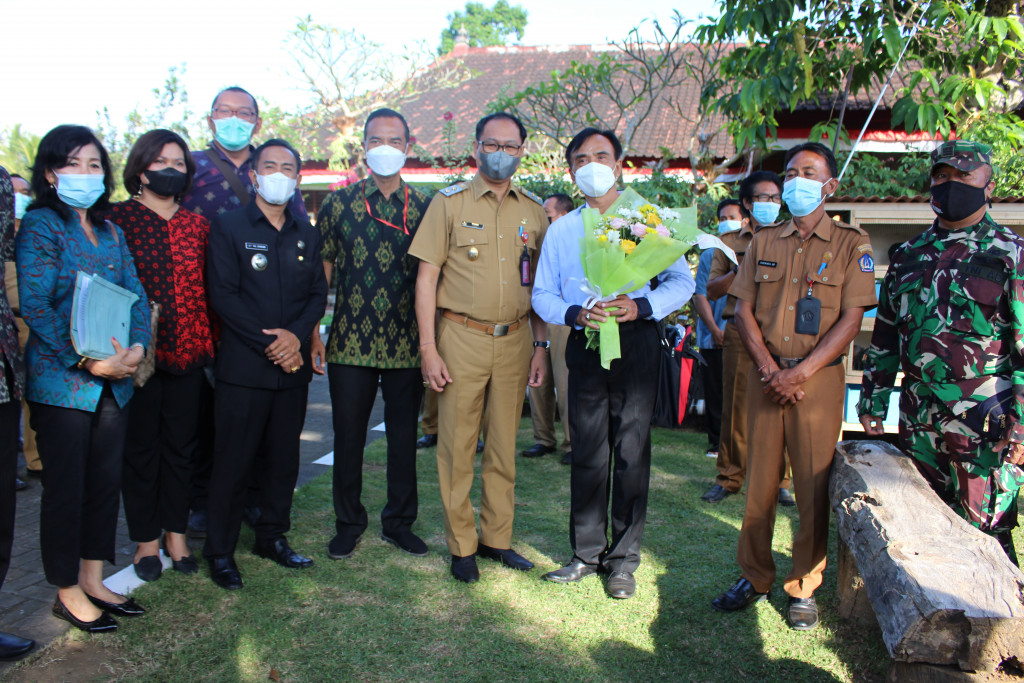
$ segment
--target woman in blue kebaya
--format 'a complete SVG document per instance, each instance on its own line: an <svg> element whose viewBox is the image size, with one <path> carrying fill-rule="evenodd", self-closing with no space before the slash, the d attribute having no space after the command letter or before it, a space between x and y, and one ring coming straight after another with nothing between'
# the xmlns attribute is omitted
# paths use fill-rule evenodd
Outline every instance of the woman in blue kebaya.
<svg viewBox="0 0 1024 683"><path fill-rule="evenodd" d="M47 580L59 588L52 612L82 630L96 632L116 630L117 623L110 613L133 617L144 612L134 601L112 592L102 584L103 561L114 561L123 449L128 417L127 405L133 393L131 378L143 357L150 338L148 303L120 228L98 216L106 207L114 183L108 155L97 137L86 127L63 125L51 130L41 141L32 172L32 188L36 198L25 215L15 243L22 316L31 330L26 347L27 399L31 404L31 420L44 468L40 526L42 559ZM133 306L127 349L114 342L115 355L102 360L87 359L77 354L70 337L71 315L77 272L96 274L140 296Z"/></svg>

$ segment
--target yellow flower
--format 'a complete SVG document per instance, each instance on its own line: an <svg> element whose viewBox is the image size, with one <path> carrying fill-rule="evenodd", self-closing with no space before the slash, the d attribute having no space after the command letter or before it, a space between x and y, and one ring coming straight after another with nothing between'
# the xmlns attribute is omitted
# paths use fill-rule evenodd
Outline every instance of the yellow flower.
<svg viewBox="0 0 1024 683"><path fill-rule="evenodd" d="M621 241L621 246L624 252L627 254L631 253L637 246L636 242L631 240L625 239Z"/></svg>
<svg viewBox="0 0 1024 683"><path fill-rule="evenodd" d="M607 242L608 240L607 236L605 235L599 235L597 239L598 239L599 242Z"/></svg>
<svg viewBox="0 0 1024 683"><path fill-rule="evenodd" d="M656 234L657 232L658 231L654 228L650 227L646 228L646 234L650 235L651 234Z"/></svg>

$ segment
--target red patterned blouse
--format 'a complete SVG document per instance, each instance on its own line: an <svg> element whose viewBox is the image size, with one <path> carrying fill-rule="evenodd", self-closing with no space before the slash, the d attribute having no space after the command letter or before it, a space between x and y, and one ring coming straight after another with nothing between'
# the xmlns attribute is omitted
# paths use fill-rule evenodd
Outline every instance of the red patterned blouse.
<svg viewBox="0 0 1024 683"><path fill-rule="evenodd" d="M213 345L206 287L206 254L210 225L206 219L180 207L170 220L166 220L136 200L130 199L113 205L111 219L124 231L128 247L134 259L139 278L149 298L160 303L161 309L157 333L156 362L158 368L173 374L182 374L204 366L213 358Z"/></svg>

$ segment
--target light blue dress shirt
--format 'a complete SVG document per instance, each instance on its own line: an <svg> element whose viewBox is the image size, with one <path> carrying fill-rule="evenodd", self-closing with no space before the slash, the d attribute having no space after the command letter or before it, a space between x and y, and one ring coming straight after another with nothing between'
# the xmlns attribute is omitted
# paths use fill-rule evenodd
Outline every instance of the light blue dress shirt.
<svg viewBox="0 0 1024 683"><path fill-rule="evenodd" d="M716 249L710 248L701 253L696 278L696 286L695 293L707 297L707 284L714 255ZM696 328L697 341L699 349L712 349L716 347L710 330L699 317ZM709 299L712 314L719 328L725 330L727 321L722 317L727 304L728 295L714 299Z"/></svg>
<svg viewBox="0 0 1024 683"><path fill-rule="evenodd" d="M571 306L582 306L590 296L581 288L585 279L580 253L580 243L585 231L581 206L553 222L547 231L540 255L532 296L532 304L535 312L549 324L566 324L566 315ZM682 307L694 293L695 285L686 257L683 256L657 276L658 287L652 290L649 283L627 295L634 299L646 298L652 311L648 319L660 320Z"/></svg>

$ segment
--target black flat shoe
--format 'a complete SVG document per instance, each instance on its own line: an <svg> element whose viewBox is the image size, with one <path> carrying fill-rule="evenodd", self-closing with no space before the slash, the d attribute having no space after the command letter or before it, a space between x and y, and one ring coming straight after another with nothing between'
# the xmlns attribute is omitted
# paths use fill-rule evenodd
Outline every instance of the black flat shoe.
<svg viewBox="0 0 1024 683"><path fill-rule="evenodd" d="M741 577L730 589L712 601L712 606L723 611L736 611L745 608L754 603L767 599L769 592L758 593L747 579Z"/></svg>
<svg viewBox="0 0 1024 683"><path fill-rule="evenodd" d="M16 635L3 632L0 632L0 660L5 661L9 661L17 659L25 655L34 647L35 641L20 637Z"/></svg>
<svg viewBox="0 0 1024 683"><path fill-rule="evenodd" d="M421 557L427 555L428 548L424 541L408 529L402 529L392 532L382 532L381 537L382 540L395 546L407 553L414 556Z"/></svg>
<svg viewBox="0 0 1024 683"><path fill-rule="evenodd" d="M159 557L154 555L142 557L138 562L132 564L136 574L142 581L150 582L159 579L162 574L163 565Z"/></svg>
<svg viewBox="0 0 1024 683"><path fill-rule="evenodd" d="M451 562L451 573L454 578L465 583L473 583L479 581L479 572L474 555L464 556L453 556Z"/></svg>
<svg viewBox="0 0 1024 683"><path fill-rule="evenodd" d="M577 582L588 576L595 574L598 570L597 565L590 565L577 558L573 558L568 564L557 570L551 571L543 576L546 580L558 583L564 583Z"/></svg>
<svg viewBox="0 0 1024 683"><path fill-rule="evenodd" d="M121 603L111 603L86 594L86 596L92 604L106 611L120 616L131 617L140 616L145 614L146 610L131 598L126 598L125 602Z"/></svg>
<svg viewBox="0 0 1024 683"><path fill-rule="evenodd" d="M788 489L780 488L778 498L778 504L782 506L791 507L796 506L796 501Z"/></svg>
<svg viewBox="0 0 1024 683"><path fill-rule="evenodd" d="M283 567L291 569L299 569L311 567L314 563L312 559L303 556L291 549L284 537L279 537L268 545L261 545L257 544L254 548L254 553L261 557L272 560Z"/></svg>
<svg viewBox="0 0 1024 683"><path fill-rule="evenodd" d="M628 599L634 597L636 586L635 578L632 572L622 571L615 571L610 574L606 586L606 592L610 597L618 599Z"/></svg>
<svg viewBox="0 0 1024 683"><path fill-rule="evenodd" d="M734 493L715 483L701 498L701 500L711 503L716 503L720 502L729 495L733 495Z"/></svg>
<svg viewBox="0 0 1024 683"><path fill-rule="evenodd" d="M237 567L234 561L233 557L223 557L221 558L212 558L208 560L210 571L211 579L220 587L227 590L234 590L243 588L243 583Z"/></svg>
<svg viewBox="0 0 1024 683"><path fill-rule="evenodd" d="M802 631L813 630L819 625L819 615L815 598L812 596L808 598L799 598L789 597L788 604L787 619L791 627L795 630Z"/></svg>
<svg viewBox="0 0 1024 683"><path fill-rule="evenodd" d="M194 555L190 553L189 555L183 557L179 560L174 560L172 555L168 551L167 546L166 533L161 541L161 547L165 555L172 560L172 567L174 570L187 575L197 573L198 571L198 563Z"/></svg>
<svg viewBox="0 0 1024 683"><path fill-rule="evenodd" d="M437 434L425 434L417 439L416 444L417 449L429 448L437 445Z"/></svg>
<svg viewBox="0 0 1024 683"><path fill-rule="evenodd" d="M80 620L71 613L62 602L58 595L52 607L51 611L54 616L67 622L84 632L93 633L109 632L116 631L118 627L117 621L108 613L104 612L95 620L87 622Z"/></svg>
<svg viewBox="0 0 1024 683"><path fill-rule="evenodd" d="M554 452L556 447L550 447L536 442L534 445L520 453L521 457L533 458L540 457Z"/></svg>
<svg viewBox="0 0 1024 683"><path fill-rule="evenodd" d="M520 571L527 571L533 568L534 564L511 549L498 549L482 544L478 544L477 555L492 560L498 561L505 566Z"/></svg>

